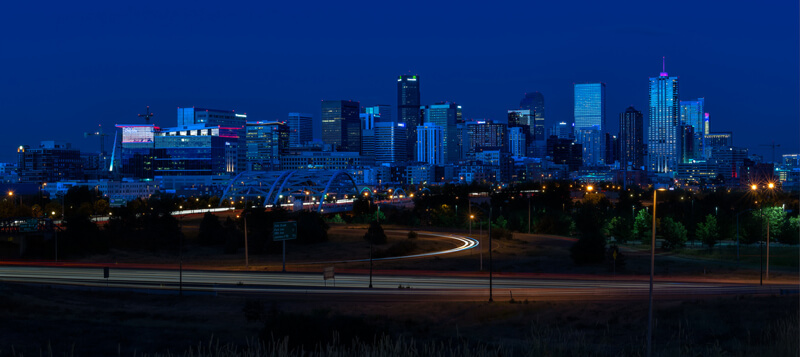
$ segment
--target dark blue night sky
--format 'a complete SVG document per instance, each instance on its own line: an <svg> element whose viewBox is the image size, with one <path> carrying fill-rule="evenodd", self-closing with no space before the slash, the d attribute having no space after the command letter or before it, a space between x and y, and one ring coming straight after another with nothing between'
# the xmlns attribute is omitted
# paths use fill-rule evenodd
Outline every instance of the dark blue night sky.
<svg viewBox="0 0 800 357"><path fill-rule="evenodd" d="M434 2L260 2L252 4L229 2L101 2L72 6L73 2L7 2L2 5L0 62L3 68L0 97L5 126L0 138L0 161L15 161L15 147L24 144L35 146L42 140L68 141L86 150L98 150L97 138L83 139L83 132L96 130L98 123L110 130L115 123L140 123L136 115L150 105L159 126L175 126L177 106L235 109L254 120L284 120L289 111L310 112L318 121L321 99L353 99L365 105L396 104L396 75L407 73L420 75L423 104L449 100L463 105L465 118L505 119L507 109L516 109L524 92L541 91L545 97L547 124L572 120L572 83L603 81L607 86L607 119L615 135L619 113L631 104L646 113L648 78L659 74L662 56L666 56L667 72L679 76L682 101L704 96L714 131L734 131L734 142L770 159L771 151L756 146L776 140L782 153L800 152L798 16L798 1L741 2L670 1L586 2L536 1L438 4Z"/></svg>

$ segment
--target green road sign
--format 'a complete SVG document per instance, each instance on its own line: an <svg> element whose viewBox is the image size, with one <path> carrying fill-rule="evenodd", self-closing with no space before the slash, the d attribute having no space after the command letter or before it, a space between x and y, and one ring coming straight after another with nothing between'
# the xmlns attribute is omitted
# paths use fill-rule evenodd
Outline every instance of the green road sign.
<svg viewBox="0 0 800 357"><path fill-rule="evenodd" d="M292 240L297 238L297 227L296 222L275 222L273 226L273 241L279 241Z"/></svg>
<svg viewBox="0 0 800 357"><path fill-rule="evenodd" d="M27 219L25 222L21 223L19 227L19 231L24 233L27 232L36 232L38 227L38 219Z"/></svg>

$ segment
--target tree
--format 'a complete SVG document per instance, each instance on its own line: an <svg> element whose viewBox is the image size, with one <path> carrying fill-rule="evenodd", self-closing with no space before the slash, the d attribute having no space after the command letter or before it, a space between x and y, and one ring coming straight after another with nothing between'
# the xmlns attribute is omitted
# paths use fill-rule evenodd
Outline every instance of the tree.
<svg viewBox="0 0 800 357"><path fill-rule="evenodd" d="M778 238L779 243L795 245L800 242L800 218L796 217L790 217L786 222L785 227L782 234Z"/></svg>
<svg viewBox="0 0 800 357"><path fill-rule="evenodd" d="M575 218L575 224L579 237L578 241L571 247L570 251L572 260L577 264L593 264L600 263L604 260L606 240L603 235L602 230L605 225L604 220L604 216L607 210L608 200L603 196L602 198L598 197L594 197L590 200L585 200L580 204L579 209ZM590 195L593 196L602 196L600 195Z"/></svg>
<svg viewBox="0 0 800 357"><path fill-rule="evenodd" d="M364 236L364 240L366 240L374 244L380 245L387 243L387 237L381 225L378 222L374 221L370 223L369 228L367 232Z"/></svg>
<svg viewBox="0 0 800 357"><path fill-rule="evenodd" d="M667 249L672 249L685 246L687 239L687 231L683 224L675 221L671 217L667 217L662 220L661 229L662 238L663 238L662 248Z"/></svg>
<svg viewBox="0 0 800 357"><path fill-rule="evenodd" d="M199 227L198 239L201 244L210 245L222 243L224 242L224 234L222 225L217 216L207 211L204 215Z"/></svg>
<svg viewBox="0 0 800 357"><path fill-rule="evenodd" d="M638 239L645 243L649 244L651 239L652 225L652 217L647 210L641 209L637 214L635 218L634 223L633 231L634 239Z"/></svg>
<svg viewBox="0 0 800 357"><path fill-rule="evenodd" d="M327 232L330 227L318 212L314 211L302 211L298 213L297 222L297 239L299 243L313 243L324 242L328 240Z"/></svg>
<svg viewBox="0 0 800 357"><path fill-rule="evenodd" d="M625 243L633 238L633 233L630 228L630 223L627 219L617 216L611 219L605 228L610 236L614 237L615 241L621 243Z"/></svg>
<svg viewBox="0 0 800 357"><path fill-rule="evenodd" d="M706 216L705 221L698 223L696 233L697 237L705 244L709 246L710 250L718 242L719 238L719 229L717 223L716 217L710 214Z"/></svg>

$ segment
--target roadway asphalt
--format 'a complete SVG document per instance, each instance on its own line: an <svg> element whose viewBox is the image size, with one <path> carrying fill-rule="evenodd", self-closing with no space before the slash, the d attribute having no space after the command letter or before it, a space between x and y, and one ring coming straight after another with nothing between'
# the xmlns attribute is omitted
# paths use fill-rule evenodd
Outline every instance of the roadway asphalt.
<svg viewBox="0 0 800 357"><path fill-rule="evenodd" d="M373 275L373 289L368 288L370 274L337 274L334 280L324 281L321 273L293 273L184 270L182 274L183 291L196 294L270 294L315 296L340 299L370 296L386 300L438 300L471 301L489 299L489 280L487 276L473 277L463 276L453 277L438 275ZM103 269L98 267L0 266L0 281L23 283L66 285L94 289L128 290L155 293L177 293L181 280L179 269L109 268L109 278L105 280ZM613 300L636 299L648 296L649 282L640 280L606 280L569 278L494 277L493 284L493 299L507 301L512 297L516 300ZM798 284L774 284L766 285L734 283L655 281L653 295L660 299L721 295L797 293Z"/></svg>

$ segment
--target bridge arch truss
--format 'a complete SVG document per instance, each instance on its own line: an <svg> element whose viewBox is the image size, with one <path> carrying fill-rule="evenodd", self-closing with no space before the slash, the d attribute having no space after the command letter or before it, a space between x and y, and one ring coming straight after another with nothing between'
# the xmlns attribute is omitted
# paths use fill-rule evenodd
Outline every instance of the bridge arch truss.
<svg viewBox="0 0 800 357"><path fill-rule="evenodd" d="M302 209L313 209L319 212L336 212L352 210L352 202L356 197L359 191L351 175L344 170L288 170L286 171L245 171L233 178L224 191L222 197L232 202L239 201L254 202L265 207L273 207L279 205L290 210L297 209L298 205L302 205Z"/></svg>

